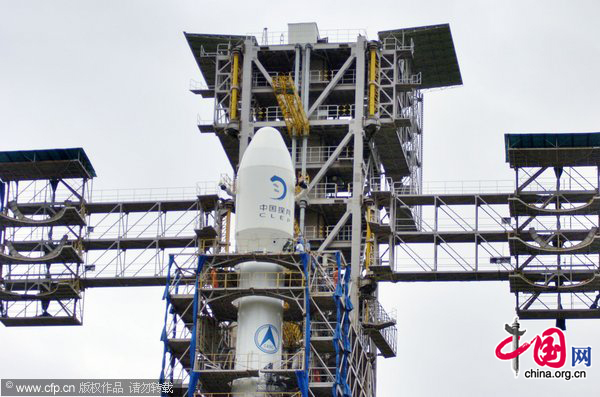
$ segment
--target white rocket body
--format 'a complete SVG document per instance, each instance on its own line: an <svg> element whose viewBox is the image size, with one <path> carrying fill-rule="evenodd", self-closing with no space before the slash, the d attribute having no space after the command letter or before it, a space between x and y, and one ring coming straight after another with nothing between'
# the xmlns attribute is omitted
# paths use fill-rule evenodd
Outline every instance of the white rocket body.
<svg viewBox="0 0 600 397"><path fill-rule="evenodd" d="M258 130L243 155L238 172L236 188L236 225L235 238L238 253L259 251L274 252L280 252L287 241L293 236L295 175L290 155L281 135L275 128L265 127Z"/></svg>
<svg viewBox="0 0 600 397"><path fill-rule="evenodd" d="M258 130L243 155L238 172L236 191L236 224L235 239L238 253L258 252L281 252L284 245L293 238L294 222L294 199L295 177L294 170L288 150L279 132L270 126ZM236 369L262 369L266 367L279 368L282 358L282 348L283 302L278 299L262 296L248 296L239 299L235 302L238 308L238 326L236 344ZM271 288L281 282L282 267L273 263L250 261L238 265L237 269L240 279L240 287ZM233 396L256 392L261 379L255 377L238 379L232 383Z"/></svg>

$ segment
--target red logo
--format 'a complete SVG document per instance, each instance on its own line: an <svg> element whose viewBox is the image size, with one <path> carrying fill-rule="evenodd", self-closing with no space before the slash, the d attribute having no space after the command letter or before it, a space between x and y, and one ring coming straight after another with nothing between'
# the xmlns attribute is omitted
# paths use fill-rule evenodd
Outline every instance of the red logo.
<svg viewBox="0 0 600 397"><path fill-rule="evenodd" d="M510 352L504 353L503 350L505 346L513 342L513 338L517 337L520 341L520 336L513 335L508 337L497 346L495 351L496 357L502 360L511 360L517 357L529 349L533 344L533 356L536 363L540 366L547 366L553 368L560 368L566 363L566 346L564 333L559 328L549 328L540 335L535 336L533 340L525 343L514 350Z"/></svg>

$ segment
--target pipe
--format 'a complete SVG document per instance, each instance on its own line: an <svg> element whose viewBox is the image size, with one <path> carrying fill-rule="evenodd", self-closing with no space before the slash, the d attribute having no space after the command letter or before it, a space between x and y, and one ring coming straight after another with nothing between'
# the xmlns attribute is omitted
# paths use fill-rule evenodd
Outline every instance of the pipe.
<svg viewBox="0 0 600 397"><path fill-rule="evenodd" d="M300 74L301 51L301 47L298 43L295 48L295 57L294 80L294 84L297 92L299 92ZM291 153L292 163L294 167L294 170L296 170L297 160L297 139L295 134L292 134L292 149Z"/></svg>
<svg viewBox="0 0 600 397"><path fill-rule="evenodd" d="M376 112L376 100L377 62L377 58L376 49L375 45L371 45L369 51L370 51L369 74L369 108L368 117L374 117Z"/></svg>
<svg viewBox="0 0 600 397"><path fill-rule="evenodd" d="M365 259L365 268L368 270L371 264L371 258L373 250L372 234L369 222L371 222L371 208L369 205L366 210L366 236Z"/></svg>
<svg viewBox="0 0 600 397"><path fill-rule="evenodd" d="M227 209L226 218L226 226L225 247L225 252L228 253L230 252L230 242L231 214L231 209L229 208Z"/></svg>
<svg viewBox="0 0 600 397"><path fill-rule="evenodd" d="M308 43L305 47L304 62L303 68L302 93L301 99L305 112L308 112L309 104L309 91L310 77L310 59L311 47ZM307 183L306 165L308 141L308 136L304 135L302 140L301 163L301 177L304 183ZM306 203L304 206L300 206L300 229L303 233L305 227L304 223L306 207Z"/></svg>
<svg viewBox="0 0 600 397"><path fill-rule="evenodd" d="M239 116L238 115L238 105L239 83L239 50L234 50L233 53L232 79L231 93L230 102L230 120L237 120Z"/></svg>

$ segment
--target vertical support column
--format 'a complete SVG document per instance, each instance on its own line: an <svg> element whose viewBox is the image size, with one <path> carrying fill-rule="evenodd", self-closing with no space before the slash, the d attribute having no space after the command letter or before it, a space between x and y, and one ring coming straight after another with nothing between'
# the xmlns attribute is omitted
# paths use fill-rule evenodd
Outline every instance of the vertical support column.
<svg viewBox="0 0 600 397"><path fill-rule="evenodd" d="M301 47L298 43L295 48L295 56L294 79L294 83L297 92L299 92L300 74L301 51ZM292 135L292 146L291 151L292 163L294 167L294 172L296 172L297 156L297 139L295 135Z"/></svg>
<svg viewBox="0 0 600 397"><path fill-rule="evenodd" d="M256 55L256 50L252 40L248 39L244 41L244 52L242 68L242 83L241 106L240 118L239 149L239 159L241 159L248 145L250 138L253 136L254 130L253 124L250 120L250 109L252 93L252 70L253 60Z"/></svg>
<svg viewBox="0 0 600 397"><path fill-rule="evenodd" d="M475 241L475 271L479 270L478 269L479 261L478 257L479 249L479 245L480 241L479 236L479 207L480 203L479 196L476 196L475 199Z"/></svg>
<svg viewBox="0 0 600 397"><path fill-rule="evenodd" d="M434 199L434 233L435 231L434 238L434 271L438 271L438 239L437 235L438 229L438 213L439 205L437 195Z"/></svg>
<svg viewBox="0 0 600 397"><path fill-rule="evenodd" d="M515 196L519 196L518 186L519 188L519 168L515 166ZM517 235L517 231L519 230L519 217L520 216L516 215L514 216L515 222L515 226L513 231L514 235ZM519 267L519 256L515 254L515 265L518 270ZM517 295L517 308L519 307L518 304L518 292Z"/></svg>
<svg viewBox="0 0 600 397"><path fill-rule="evenodd" d="M351 281L354 286L351 291L351 302L355 309L351 313L353 321L358 321L359 288L357 288L359 279L361 272L361 257L360 259L362 240L362 197L364 182L363 166L364 162L363 155L363 146L364 132L363 128L365 87L365 61L366 41L363 36L359 36L355 45L356 59L355 111L355 117L350 127L353 133L354 143L353 175L352 190L352 197L348 200L348 204L352 217L352 237L351 260Z"/></svg>
<svg viewBox="0 0 600 397"><path fill-rule="evenodd" d="M396 271L395 266L395 249L396 243L394 233L392 233L389 238L388 255L388 261L391 271Z"/></svg>
<svg viewBox="0 0 600 397"><path fill-rule="evenodd" d="M303 73L301 92L301 99L305 111L308 115L309 104L310 82L310 58L312 45L307 44L305 45L302 74ZM308 144L308 136L303 134L302 139L301 162L301 174L302 182L307 183L306 176L306 167ZM304 233L304 223L306 207L308 203L305 201L300 204L300 214L299 227L301 232Z"/></svg>

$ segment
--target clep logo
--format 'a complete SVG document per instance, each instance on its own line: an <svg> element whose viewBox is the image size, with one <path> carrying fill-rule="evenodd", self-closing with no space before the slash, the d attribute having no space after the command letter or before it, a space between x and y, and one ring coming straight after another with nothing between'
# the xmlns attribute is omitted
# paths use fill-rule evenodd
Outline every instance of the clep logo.
<svg viewBox="0 0 600 397"><path fill-rule="evenodd" d="M256 346L262 351L268 354L275 354L279 349L278 345L279 337L279 332L276 327L270 324L265 324L257 329L256 333L254 338Z"/></svg>
<svg viewBox="0 0 600 397"><path fill-rule="evenodd" d="M520 345L520 339L527 331L521 329L517 318L514 322L512 325L505 324L505 330L512 336L509 336L498 344L495 350L496 357L501 360L512 360L512 367L515 373L515 377L518 377L519 369L519 356L531 348L533 357L536 364L540 367L546 367L549 369L561 369L567 362L567 348L565 335L561 329L552 327L547 329L539 335L534 336L531 340ZM562 378L566 380L570 380L572 376L576 378L586 378L585 371L557 370L553 372L550 370L530 369L525 372L525 378ZM572 355L571 366L574 367L579 364L583 364L587 367L591 366L591 347L576 347L572 346ZM505 347L511 343L511 348Z"/></svg>
<svg viewBox="0 0 600 397"><path fill-rule="evenodd" d="M275 200L282 200L286 197L287 191L287 186L284 180L280 177L276 175L273 175L270 179L270 180L273 184L273 189L276 196L271 198Z"/></svg>

